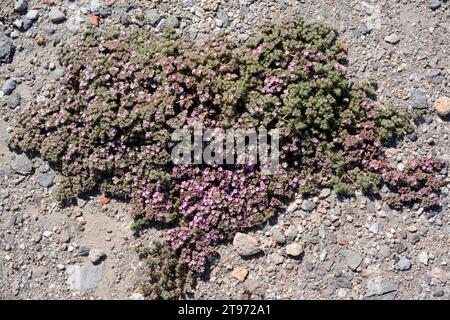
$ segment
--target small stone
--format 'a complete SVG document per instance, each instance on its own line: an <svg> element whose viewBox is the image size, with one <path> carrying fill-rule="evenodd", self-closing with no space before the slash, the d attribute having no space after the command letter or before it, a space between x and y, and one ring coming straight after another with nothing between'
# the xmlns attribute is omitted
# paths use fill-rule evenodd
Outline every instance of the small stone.
<svg viewBox="0 0 450 320"><path fill-rule="evenodd" d="M16 157L12 167L13 170L22 175L27 175L31 173L33 169L33 166L31 161L28 157L23 154L21 154L17 156Z"/></svg>
<svg viewBox="0 0 450 320"><path fill-rule="evenodd" d="M438 116L443 117L445 117L449 115L450 113L450 98L448 97L443 96L441 97L440 97L435 101L434 108Z"/></svg>
<svg viewBox="0 0 450 320"><path fill-rule="evenodd" d="M57 68L52 72L51 76L55 81L59 80L64 76L64 72L65 72L64 68Z"/></svg>
<svg viewBox="0 0 450 320"><path fill-rule="evenodd" d="M313 202L308 200L304 200L301 206L301 208L304 210L310 212L316 208L316 204Z"/></svg>
<svg viewBox="0 0 450 320"><path fill-rule="evenodd" d="M43 237L48 238L53 234L53 232L48 230L43 232Z"/></svg>
<svg viewBox="0 0 450 320"><path fill-rule="evenodd" d="M347 264L352 271L356 271L362 262L363 258L360 254L354 251L350 250L342 250L341 253L344 257L346 261Z"/></svg>
<svg viewBox="0 0 450 320"><path fill-rule="evenodd" d="M362 27L361 28L361 32L363 35L367 35L368 34L373 30L373 26L370 24L364 23Z"/></svg>
<svg viewBox="0 0 450 320"><path fill-rule="evenodd" d="M371 232L375 234L378 234L379 230L379 223L374 223L370 225L369 230Z"/></svg>
<svg viewBox="0 0 450 320"><path fill-rule="evenodd" d="M427 253L423 251L419 253L418 257L418 261L424 265L427 266L428 264L428 260L429 258Z"/></svg>
<svg viewBox="0 0 450 320"><path fill-rule="evenodd" d="M274 242L275 243L280 245L284 245L286 242L286 240L284 236L278 228L272 228L271 235L272 233L272 238Z"/></svg>
<svg viewBox="0 0 450 320"><path fill-rule="evenodd" d="M406 271L410 269L412 264L410 260L406 258L401 258L397 263L397 268L402 271Z"/></svg>
<svg viewBox="0 0 450 320"><path fill-rule="evenodd" d="M248 269L244 268L245 267L237 266L232 272L232 276L238 280L240 282L246 281L245 280L249 272Z"/></svg>
<svg viewBox="0 0 450 320"><path fill-rule="evenodd" d="M15 49L15 47L13 44L12 40L8 37L6 35L0 34L0 63L9 63L12 61Z"/></svg>
<svg viewBox="0 0 450 320"><path fill-rule="evenodd" d="M130 296L130 300L145 300L145 298L143 294L139 293L134 293Z"/></svg>
<svg viewBox="0 0 450 320"><path fill-rule="evenodd" d="M269 257L270 261L274 263L275 265L279 265L283 263L284 259L284 257L279 254L275 252L275 253L270 254Z"/></svg>
<svg viewBox="0 0 450 320"><path fill-rule="evenodd" d="M414 234L410 237L409 241L413 244L417 244L420 240L420 236L418 234Z"/></svg>
<svg viewBox="0 0 450 320"><path fill-rule="evenodd" d="M396 34L394 33L390 35L384 38L384 39L387 43L394 44L394 45L398 43L400 40L399 36Z"/></svg>
<svg viewBox="0 0 450 320"><path fill-rule="evenodd" d="M14 9L15 12L19 12L26 11L28 8L28 1L26 0L16 0L15 4Z"/></svg>
<svg viewBox="0 0 450 320"><path fill-rule="evenodd" d="M154 25L155 27L160 20L161 20L161 16L159 15L158 11L154 9L150 9L145 12L145 19L147 23L154 27Z"/></svg>
<svg viewBox="0 0 450 320"><path fill-rule="evenodd" d="M16 81L13 79L8 79L4 84L2 88L2 90L5 95L9 95L15 90L16 86Z"/></svg>
<svg viewBox="0 0 450 320"><path fill-rule="evenodd" d="M38 175L37 182L41 187L48 188L52 186L53 184L54 179L55 175L52 173L48 173L50 174L43 174L39 176Z"/></svg>
<svg viewBox="0 0 450 320"><path fill-rule="evenodd" d="M59 9L55 7L52 7L48 15L49 18L52 23L58 23L62 22L66 20L66 17L64 13Z"/></svg>
<svg viewBox="0 0 450 320"><path fill-rule="evenodd" d="M427 109L428 107L428 105L426 93L425 91L421 89L417 89L414 93L411 100L411 105L412 103L413 108L420 109Z"/></svg>
<svg viewBox="0 0 450 320"><path fill-rule="evenodd" d="M156 32L161 32L165 29L167 22L167 20L163 18L164 19L161 19L155 29Z"/></svg>
<svg viewBox="0 0 450 320"><path fill-rule="evenodd" d="M368 288L368 289L364 297L364 299L369 300L394 300L395 298L398 287L398 284L390 282L383 282L369 281Z"/></svg>
<svg viewBox="0 0 450 320"><path fill-rule="evenodd" d="M101 10L102 6L100 0L91 0L90 2L90 6L89 6L91 14L92 13L97 13Z"/></svg>
<svg viewBox="0 0 450 320"><path fill-rule="evenodd" d="M385 258L389 258L391 255L391 249L386 245L382 245L380 248L380 254Z"/></svg>
<svg viewBox="0 0 450 320"><path fill-rule="evenodd" d="M13 26L19 30L21 30L23 25L23 21L19 19L15 19L13 22Z"/></svg>
<svg viewBox="0 0 450 320"><path fill-rule="evenodd" d="M90 252L90 248L86 246L80 246L79 248L78 255L81 256L88 256Z"/></svg>
<svg viewBox="0 0 450 320"><path fill-rule="evenodd" d="M327 188L323 188L325 189L322 189L319 195L319 198L325 199L326 198L329 196L330 196L331 192L331 189Z"/></svg>
<svg viewBox="0 0 450 320"><path fill-rule="evenodd" d="M39 15L39 11L37 10L31 10L27 12L26 17L28 19L32 21L37 20Z"/></svg>
<svg viewBox="0 0 450 320"><path fill-rule="evenodd" d="M7 98L6 103L7 107L11 109L15 109L16 108L20 105L21 101L21 97L20 94L16 93L13 93Z"/></svg>
<svg viewBox="0 0 450 320"><path fill-rule="evenodd" d="M301 255L304 252L303 247L303 246L297 243L292 243L286 246L286 253L291 256L293 257L297 257Z"/></svg>
<svg viewBox="0 0 450 320"><path fill-rule="evenodd" d="M70 235L68 230L67 229L63 229L59 235L59 239L60 243L68 243L70 240Z"/></svg>
<svg viewBox="0 0 450 320"><path fill-rule="evenodd" d="M178 18L179 17L174 16L170 16L169 18L168 16L167 23L167 27L172 28L179 28L180 24L180 22Z"/></svg>
<svg viewBox="0 0 450 320"><path fill-rule="evenodd" d="M84 290L95 289L98 285L102 277L102 274L104 265L103 263L98 265L73 265L67 266L66 271L68 276L67 283L71 290Z"/></svg>
<svg viewBox="0 0 450 320"><path fill-rule="evenodd" d="M89 257L90 261L94 264L97 264L102 261L106 258L106 256L105 252L99 249L91 249L89 253Z"/></svg>
<svg viewBox="0 0 450 320"><path fill-rule="evenodd" d="M262 251L263 250L259 247L258 242L256 239L249 235L241 233L237 233L234 238L233 243L233 245L240 255L244 257L254 255Z"/></svg>
<svg viewBox="0 0 450 320"><path fill-rule="evenodd" d="M441 7L441 1L439 0L431 0L429 5L430 9L435 10Z"/></svg>
<svg viewBox="0 0 450 320"><path fill-rule="evenodd" d="M56 266L59 271L61 271L65 270L65 266L62 264L57 264Z"/></svg>

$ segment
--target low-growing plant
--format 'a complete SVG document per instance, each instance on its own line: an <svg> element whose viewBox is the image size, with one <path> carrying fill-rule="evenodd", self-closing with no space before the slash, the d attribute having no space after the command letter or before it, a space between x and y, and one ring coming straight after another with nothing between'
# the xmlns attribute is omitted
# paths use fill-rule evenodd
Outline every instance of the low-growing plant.
<svg viewBox="0 0 450 320"><path fill-rule="evenodd" d="M125 35L113 32L105 33L89 29L76 44L66 48L61 57L67 72L47 102L34 105L20 116L19 125L9 143L10 148L24 152L38 152L60 172L63 178L58 196L62 200L70 199L82 193L97 190L114 197L130 197L131 213L138 221L137 226L148 221L167 223L166 244L152 249L150 257L152 276L145 291L151 298L177 298L183 294L184 280L190 272L202 273L218 244L232 237L235 233L263 223L282 209L298 192L313 194L323 186L333 187L339 195L349 195L356 189L376 194L384 182L394 194L388 200L394 205L418 203L427 207L438 204L433 195L440 184L435 174L443 165L436 159L417 159L400 172L392 167L384 154L383 146L396 141L412 131L413 124L406 110L397 106L377 106L372 85L350 81L346 75L346 53L334 30L318 23L306 24L301 18L265 28L240 47L220 39L200 46L170 31L158 36L141 32ZM280 170L274 175L264 175L259 165L174 165L169 156L174 145L170 134L177 128L193 129L199 122L203 127L279 129L280 135Z"/></svg>

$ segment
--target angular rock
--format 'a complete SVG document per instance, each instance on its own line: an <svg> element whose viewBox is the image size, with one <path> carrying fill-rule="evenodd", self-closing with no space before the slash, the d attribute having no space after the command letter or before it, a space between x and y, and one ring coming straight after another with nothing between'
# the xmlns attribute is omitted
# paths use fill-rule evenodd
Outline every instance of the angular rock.
<svg viewBox="0 0 450 320"><path fill-rule="evenodd" d="M436 112L437 115L441 117L445 117L449 115L450 113L450 98L448 97L443 96L441 97L440 97L435 101L434 108Z"/></svg>
<svg viewBox="0 0 450 320"><path fill-rule="evenodd" d="M316 204L312 201L306 200L302 202L301 208L306 211L310 212L316 208Z"/></svg>
<svg viewBox="0 0 450 320"><path fill-rule="evenodd" d="M428 264L428 254L425 252L423 251L418 254L418 261L424 265L427 266Z"/></svg>
<svg viewBox="0 0 450 320"><path fill-rule="evenodd" d="M15 160L12 166L12 169L18 173L22 175L27 175L31 173L33 169L33 166L31 161L28 157L23 154L19 154L21 155L16 156Z"/></svg>
<svg viewBox="0 0 450 320"><path fill-rule="evenodd" d="M145 19L147 23L154 27L154 25L155 27L160 20L161 20L161 16L159 15L158 11L154 9L150 9L145 12Z"/></svg>
<svg viewBox="0 0 450 320"><path fill-rule="evenodd" d="M397 293L398 285L398 284L390 282L369 282L368 289L364 297L364 299L369 300L394 300Z"/></svg>
<svg viewBox="0 0 450 320"><path fill-rule="evenodd" d="M90 252L90 248L86 246L80 246L79 248L78 255L81 256L88 256Z"/></svg>
<svg viewBox="0 0 450 320"><path fill-rule="evenodd" d="M68 230L67 229L63 229L59 235L59 239L60 243L68 243L70 240L70 235Z"/></svg>
<svg viewBox="0 0 450 320"><path fill-rule="evenodd" d="M48 15L49 18L52 23L58 23L62 22L66 20L66 15L59 9L55 7L52 7Z"/></svg>
<svg viewBox="0 0 450 320"><path fill-rule="evenodd" d="M167 27L172 28L179 28L180 24L178 17L171 15L173 16L168 17L166 23Z"/></svg>
<svg viewBox="0 0 450 320"><path fill-rule="evenodd" d="M21 97L20 94L16 93L13 93L7 98L6 103L7 107L11 109L15 109L16 108L20 105L21 101Z"/></svg>
<svg viewBox="0 0 450 320"><path fill-rule="evenodd" d="M244 257L254 255L262 251L256 239L249 235L241 233L237 233L234 238L233 243L233 245L240 255Z"/></svg>
<svg viewBox="0 0 450 320"><path fill-rule="evenodd" d="M441 7L441 3L442 4L440 0L431 0L429 5L430 9L435 10Z"/></svg>
<svg viewBox="0 0 450 320"><path fill-rule="evenodd" d="M240 282L246 281L245 280L247 276L249 271L246 268L239 266L232 271L232 276L238 280Z"/></svg>
<svg viewBox="0 0 450 320"><path fill-rule="evenodd" d="M344 257L346 261L347 264L351 270L356 271L362 262L363 258L360 254L354 251L350 250L342 250L341 253Z"/></svg>
<svg viewBox="0 0 450 320"><path fill-rule="evenodd" d="M16 0L15 4L14 9L15 12L19 12L26 11L28 8L28 1L26 0Z"/></svg>
<svg viewBox="0 0 450 320"><path fill-rule="evenodd" d="M105 252L99 249L91 249L89 253L89 257L90 261L94 264L97 264L104 260L106 257L106 256Z"/></svg>
<svg viewBox="0 0 450 320"><path fill-rule="evenodd" d="M277 244L282 245L286 243L286 239L279 229L277 228L272 228L271 232L273 241Z"/></svg>
<svg viewBox="0 0 450 320"><path fill-rule="evenodd" d="M13 58L15 47L11 39L5 35L0 34L0 63L11 63Z"/></svg>
<svg viewBox="0 0 450 320"><path fill-rule="evenodd" d="M412 98L411 101L413 108L420 109L426 109L428 108L428 104L427 100L426 93L425 91L421 89L417 89L414 93Z"/></svg>
<svg viewBox="0 0 450 320"><path fill-rule="evenodd" d="M39 13L39 11L37 10L31 10L27 12L26 17L28 19L33 21L38 19Z"/></svg>
<svg viewBox="0 0 450 320"><path fill-rule="evenodd" d="M283 263L284 259L284 257L279 254L275 252L275 253L270 254L269 257L270 261L274 263L275 265L279 265Z"/></svg>
<svg viewBox="0 0 450 320"><path fill-rule="evenodd" d="M98 285L101 280L104 264L102 263L98 265L87 264L83 265L69 265L66 269L66 273L68 276L67 282L66 282L71 290L84 290L95 289Z"/></svg>

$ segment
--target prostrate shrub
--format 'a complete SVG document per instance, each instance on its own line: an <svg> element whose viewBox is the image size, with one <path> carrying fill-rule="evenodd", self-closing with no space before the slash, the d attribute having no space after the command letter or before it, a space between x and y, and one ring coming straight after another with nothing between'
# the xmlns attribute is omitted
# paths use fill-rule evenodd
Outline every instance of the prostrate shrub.
<svg viewBox="0 0 450 320"><path fill-rule="evenodd" d="M393 192L388 199L394 206L416 203L428 207L436 205L439 182L435 173L443 167L442 161L429 158L413 160L402 172L392 168L383 151L383 146L395 142L414 127L406 111L398 107L376 105L371 84L356 84L346 78L346 50L338 41L336 32L320 24L306 24L299 19L268 27L238 48L220 39L205 45L198 45L171 32L159 36L143 33L124 35L90 30L75 44L67 48L61 56L67 72L59 87L45 104L36 104L20 116L20 124L10 142L10 147L23 152L38 152L58 170L64 179L60 187L60 200L70 199L82 193L98 189L110 196L131 198L131 214L140 222L151 220L169 224L166 239L170 247L158 246L150 251L162 264L153 259L153 272L166 277L152 276L146 291L153 297L174 298L182 294L180 277L174 277L173 273L202 272L218 244L236 233L262 223L284 208L297 192L313 194L322 187L333 187L338 194L347 195L357 189L376 194L384 182ZM170 158L172 148L171 133L178 128L192 129L200 123L204 128L255 128L278 129L280 133L280 170L274 175L263 175L260 165L175 165Z"/></svg>

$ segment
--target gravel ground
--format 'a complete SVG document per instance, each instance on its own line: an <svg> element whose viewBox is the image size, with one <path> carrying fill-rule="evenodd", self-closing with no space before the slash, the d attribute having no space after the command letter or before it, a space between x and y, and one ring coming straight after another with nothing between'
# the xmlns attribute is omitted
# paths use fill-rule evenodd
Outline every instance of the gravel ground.
<svg viewBox="0 0 450 320"><path fill-rule="evenodd" d="M450 3L446 1L405 0L401 1L249 0L151 1L97 0L3 0L0 9L0 299L141 299L137 289L144 268L134 249L161 235L161 231L148 229L137 236L130 231L131 220L123 203L99 204L97 195L77 201L76 206L60 208L53 198L60 178L39 158L31 160L8 151L5 142L13 127L15 117L30 101L45 99L64 73L58 61L58 51L89 23L98 23L91 15L99 16L99 27L104 30L114 26L129 30L142 29L157 33L169 26L200 42L213 34L224 33L233 41L243 42L265 22L301 15L310 21L323 21L337 29L349 49L350 74L360 78L373 77L379 81L378 100L382 102L429 110L424 123L398 147L389 149L389 154L400 166L408 158L430 154L449 159L449 124L436 115L434 105L448 105L450 94L450 36ZM418 207L394 211L379 200L360 196L340 202L330 190L323 190L319 197L312 199L297 199L286 212L260 228L239 236L233 242L219 248L220 257L187 297L195 299L232 299L236 298L269 299L450 299L449 237L449 189L443 188L443 209L429 214ZM241 254L258 252L246 257Z"/></svg>

